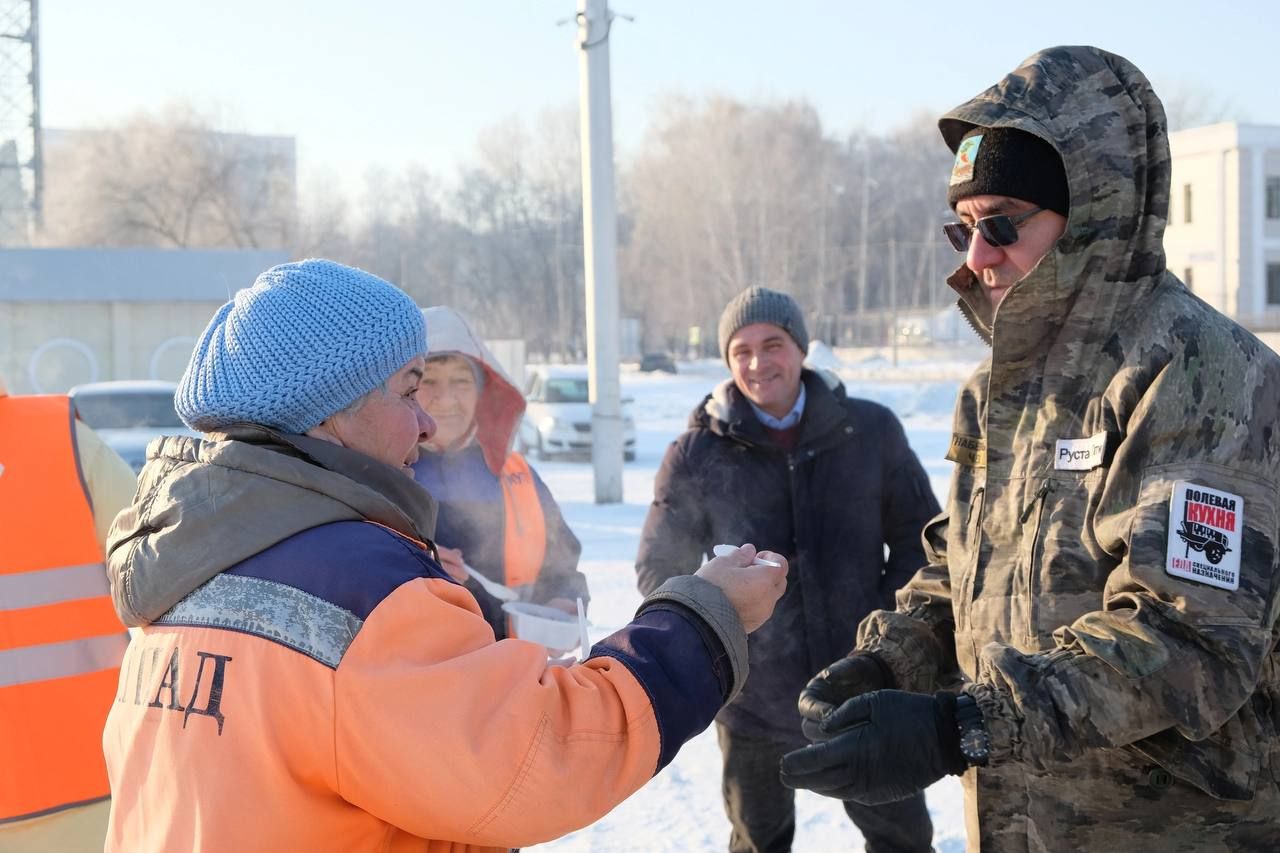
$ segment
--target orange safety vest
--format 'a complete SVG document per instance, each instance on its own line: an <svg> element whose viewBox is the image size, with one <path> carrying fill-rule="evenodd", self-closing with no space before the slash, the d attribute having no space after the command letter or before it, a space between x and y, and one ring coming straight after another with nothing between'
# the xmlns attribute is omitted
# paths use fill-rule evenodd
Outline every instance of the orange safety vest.
<svg viewBox="0 0 1280 853"><path fill-rule="evenodd" d="M114 611L87 490L80 474L71 401L65 396L0 397L0 581L0 823L33 817L108 797L109 788L102 747L102 732L117 689L119 666L129 639Z"/></svg>
<svg viewBox="0 0 1280 853"><path fill-rule="evenodd" d="M511 452L505 461L499 476L503 494L505 522L504 539L504 573L506 586L517 587L533 584L537 579L545 557L546 547L546 531L545 520L533 475L525 459L519 453Z"/></svg>

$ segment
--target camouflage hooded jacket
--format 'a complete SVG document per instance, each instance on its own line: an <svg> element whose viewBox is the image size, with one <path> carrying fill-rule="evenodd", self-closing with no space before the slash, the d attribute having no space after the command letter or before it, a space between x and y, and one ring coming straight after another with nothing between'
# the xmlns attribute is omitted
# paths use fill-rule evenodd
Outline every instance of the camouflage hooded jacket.
<svg viewBox="0 0 1280 853"><path fill-rule="evenodd" d="M983 711L992 740L992 766L1015 761L1044 772L1099 748L1126 748L1219 799L1249 800L1277 742L1273 709L1280 687L1277 659L1277 486L1280 481L1280 359L1251 335L1203 303L1165 269L1162 239L1168 210L1170 161L1163 110L1142 73L1125 60L1091 47L1043 50L995 86L942 118L940 128L952 150L973 125L1017 127L1051 142L1064 160L1072 203L1065 233L1036 269L1008 292L994 317L972 273L964 266L949 278L964 311L992 346L991 358L971 377L956 403L951 458L956 462L947 509L924 530L930 561L898 595L896 612L876 611L860 625L859 647L875 651L890 665L902 689L929 691L964 680ZM1166 568L1184 549L1167 545L1183 516L1170 503L1179 480L1230 493L1242 502L1237 590L1184 579Z"/></svg>

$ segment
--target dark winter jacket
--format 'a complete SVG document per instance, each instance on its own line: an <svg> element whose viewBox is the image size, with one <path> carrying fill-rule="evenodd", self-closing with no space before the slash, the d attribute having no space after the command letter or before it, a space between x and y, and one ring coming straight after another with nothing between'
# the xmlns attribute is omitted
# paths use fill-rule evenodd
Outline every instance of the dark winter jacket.
<svg viewBox="0 0 1280 853"><path fill-rule="evenodd" d="M750 544L786 555L790 563L787 589L769 622L749 637L751 672L742 694L717 717L736 733L804 745L795 700L811 675L853 648L857 623L872 610L892 606L894 592L924 564L920 530L938 510L928 479L893 412L873 402L849 398L836 379L805 369L802 374L807 396L798 443L789 454L776 446L732 380L721 384L692 414L689 429L670 446L655 480L655 495L641 537L636 567L640 592L648 594L669 577L695 568L716 544Z"/></svg>
<svg viewBox="0 0 1280 853"><path fill-rule="evenodd" d="M1127 842L1164 852L1280 850L1280 431L1280 358L1256 338L1200 300L1167 270L1162 237L1169 212L1171 168L1164 110L1143 73L1122 57L1084 46L1051 48L1035 54L999 83L944 116L939 125L953 151L972 127L1014 128L1045 140L1063 159L1072 201L1064 235L1031 272L1008 291L994 315L974 272L961 267L948 280L992 350L957 399L950 456L955 461L947 512L925 530L929 563L899 594L897 610L875 613L860 627L860 646L884 659L901 688L925 693L953 682L957 668L982 712L990 740L988 766L964 775L970 849L986 852L1123 849ZM1201 528L1231 540L1229 559L1181 534L1199 491L1232 496L1232 514Z"/></svg>
<svg viewBox="0 0 1280 853"><path fill-rule="evenodd" d="M438 513L434 540L438 545L461 550L468 565L495 581L505 584L504 541L506 519L500 479L488 467L479 444L472 444L455 452L423 452L413 467L415 478L437 501ZM545 484L531 468L546 528L546 552L537 581L527 593L529 600L540 604L556 597L589 599L585 577L577 568L581 545L567 524ZM483 590L475 580L469 580L466 585L475 597L498 639L506 637L506 619L499 601Z"/></svg>

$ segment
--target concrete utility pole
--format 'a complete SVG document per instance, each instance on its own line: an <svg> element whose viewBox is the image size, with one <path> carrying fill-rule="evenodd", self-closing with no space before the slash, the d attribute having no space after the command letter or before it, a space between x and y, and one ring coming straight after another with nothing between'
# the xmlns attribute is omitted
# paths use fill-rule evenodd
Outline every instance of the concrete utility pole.
<svg viewBox="0 0 1280 853"><path fill-rule="evenodd" d="M890 334L892 349L892 363L894 367L898 367L898 339L899 335L898 320L897 271L897 240L892 238L889 242L890 264L889 289L891 306Z"/></svg>
<svg viewBox="0 0 1280 853"><path fill-rule="evenodd" d="M580 91L585 279L589 381L589 396L592 403L592 453L596 504L619 503L623 498L623 459L624 443L619 374L619 300L617 282L617 230L614 179L608 36L613 19L606 0L578 0L578 45L580 60Z"/></svg>
<svg viewBox="0 0 1280 853"><path fill-rule="evenodd" d="M857 315L855 327L858 331L856 343L864 344L864 329L862 322L865 310L867 290L869 211L869 192L872 181L870 176L868 142L865 136L861 141L862 178L859 225L859 245L857 275L857 292L856 307Z"/></svg>

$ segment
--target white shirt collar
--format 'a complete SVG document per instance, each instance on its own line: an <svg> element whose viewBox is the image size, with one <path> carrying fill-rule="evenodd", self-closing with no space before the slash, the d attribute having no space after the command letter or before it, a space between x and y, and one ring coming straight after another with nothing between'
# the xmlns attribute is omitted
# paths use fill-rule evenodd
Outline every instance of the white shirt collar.
<svg viewBox="0 0 1280 853"><path fill-rule="evenodd" d="M777 430L787 429L798 423L802 417L806 399L806 388L803 380L800 385L800 390L795 403L789 412L783 418L777 418L764 411L748 400L750 405L759 421L767 427Z"/></svg>

